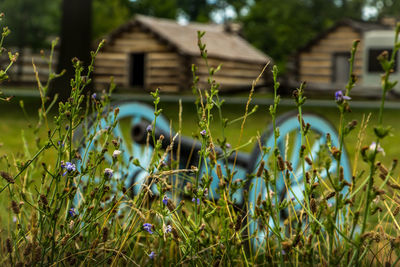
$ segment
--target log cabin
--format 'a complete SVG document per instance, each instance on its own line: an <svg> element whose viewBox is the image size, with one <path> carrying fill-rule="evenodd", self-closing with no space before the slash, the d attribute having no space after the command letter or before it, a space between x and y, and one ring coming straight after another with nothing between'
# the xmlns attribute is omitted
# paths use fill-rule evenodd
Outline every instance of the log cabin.
<svg viewBox="0 0 400 267"><path fill-rule="evenodd" d="M199 85L200 89L206 87L209 74L207 66L204 60L200 55L200 51L197 44L197 31L205 31L206 33L202 40L207 46L208 62L209 66L215 68L222 63L222 69L216 73L214 77L222 90L249 89L253 82L258 76L266 63L272 61L269 57L252 46L239 35L235 24L225 25L193 23L182 25L172 20L162 19L140 15L136 15L134 19L116 29L106 37L106 43L96 58L94 72L94 81L96 90L102 90L109 86L111 75L120 91L153 90L157 88L164 92L177 92L190 91L193 78L191 70L193 64L198 67ZM265 74L259 82L259 86L265 84L267 80Z"/></svg>
<svg viewBox="0 0 400 267"><path fill-rule="evenodd" d="M383 43L383 39L381 39L381 44L370 45L368 41L373 35L384 32L388 35L394 35L394 22L390 21L383 23L362 22L349 19L345 19L338 22L326 31L317 36L304 47L297 51L295 58L294 76L297 83L300 81L306 81L307 85L307 90L318 94L331 93L339 89L343 90L349 78L349 61L351 48L354 40L360 40L355 58L354 69L354 73L357 77L357 81L356 86L353 91L354 94L366 97L375 97L380 95L379 78L375 83L371 83L370 76L379 76L380 66L376 58L383 50L390 50L390 45Z"/></svg>

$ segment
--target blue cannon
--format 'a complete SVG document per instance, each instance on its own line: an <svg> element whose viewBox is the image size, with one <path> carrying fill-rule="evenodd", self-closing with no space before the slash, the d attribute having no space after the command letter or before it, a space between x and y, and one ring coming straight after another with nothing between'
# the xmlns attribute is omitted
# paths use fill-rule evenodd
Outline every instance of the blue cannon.
<svg viewBox="0 0 400 267"><path fill-rule="evenodd" d="M148 175L146 168L150 163L154 145L151 139L147 138L146 127L154 122L155 117L153 108L144 104L135 102L113 104L114 108L119 107L119 112L117 116L109 115L109 118L103 118L97 125L89 125L88 134L92 134L96 140L96 133L114 122L113 135L119 139L122 164L114 173L117 178L122 180L125 188L130 188L132 196L137 195L143 187ZM226 159L216 159L222 170L222 176L227 177L226 169L234 169L234 178L245 182L245 186L234 193L232 199L235 205L246 208L249 214L247 218L248 230L252 245L257 249L264 244L267 233L253 217L259 198L265 199L268 193L264 179L253 174L257 173L261 160L265 162L266 169L272 157L273 149L270 149L267 153L257 144L251 153L244 153L236 150ZM290 175L291 183L291 188L288 193L284 180L284 173L279 173L277 179L277 194L280 200L287 198L295 198L298 203L304 202L304 191L303 171L311 171L311 166L307 164L301 164L299 155L301 148L301 139L300 126L297 114L289 112L277 118L276 124L280 131L280 135L277 141L277 147L284 160L290 162L293 170ZM170 123L164 116L157 116L154 132L157 140L163 135L162 150L170 146L175 159L179 158L179 168L187 168L198 163L198 152L201 148L201 142L187 137L182 136L171 145L170 141L175 134L170 128ZM334 127L327 121L318 115L306 113L303 117L304 122L310 125L310 132L306 141L309 148L307 154L314 161L318 160L321 150L327 147L327 135L329 133L332 146L339 147L339 137ZM208 196L212 201L219 200L218 189L220 182L215 169L209 170L209 175L212 179ZM343 168L343 174L346 181L351 182L351 170L346 150L343 149L340 164ZM275 143L271 124L261 138L261 146L273 148ZM82 160L78 167L84 167L87 161L88 152L99 148L92 142L80 147L80 153ZM337 173L338 163L333 158L328 173ZM74 205L79 206L80 198L78 193L74 200ZM325 179L328 175L327 170L321 172L321 179ZM105 153L105 160L111 163L114 159ZM222 154L222 148L214 147L217 155ZM140 166L131 163L133 158L139 160ZM115 186L112 190L119 195L121 190ZM154 185L152 190L155 195L160 194ZM274 223L270 218L268 226L273 227ZM204 163L198 171L205 172ZM296 209L301 210L301 205L297 204ZM345 186L341 193L348 192ZM185 183L181 182L179 186L183 187ZM248 194L244 194L244 190L248 190ZM286 216L281 216L282 221ZM179 152L179 157L175 155Z"/></svg>

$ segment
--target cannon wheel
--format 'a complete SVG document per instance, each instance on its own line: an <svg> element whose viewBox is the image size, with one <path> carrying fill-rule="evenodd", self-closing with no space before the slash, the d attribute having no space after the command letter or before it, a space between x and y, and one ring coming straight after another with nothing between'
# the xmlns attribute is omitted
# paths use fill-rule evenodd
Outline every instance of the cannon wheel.
<svg viewBox="0 0 400 267"><path fill-rule="evenodd" d="M140 122L144 122L150 125L155 120L154 109L150 106L135 102L121 102L110 105L114 109L119 107L119 113L115 119L113 111L109 113L108 118L104 115L99 124L94 126L92 121L87 130L88 136L92 134L97 136L116 120L117 120L116 126L113 130L113 136L119 139L121 155L119 155L121 163L118 170L114 170L113 178L124 179L123 183L126 188L132 187L133 194L137 195L148 173L144 170L150 163L151 157L153 150L152 146L143 145L133 142L130 133L131 128ZM82 161L78 161L77 165L78 169L84 168L87 164L89 152L94 150L98 150L101 148L93 142L86 144L81 144L79 152L82 157ZM169 121L163 116L158 116L156 122L156 127L169 133L170 127ZM112 164L112 156L113 151L110 151L105 154L106 163ZM78 192L75 197L74 202L74 206L79 206L81 199ZM77 138L83 139L83 128L77 129ZM131 163L133 158L138 159L143 169ZM118 192L116 183L112 183L113 191ZM98 114L93 114L93 122ZM82 182L85 183L85 177L83 177ZM129 132L125 131L124 129L129 129ZM80 142L86 142L84 140Z"/></svg>
<svg viewBox="0 0 400 267"><path fill-rule="evenodd" d="M281 201L285 198L291 198L295 195L299 201L303 201L304 197L303 193L304 187L302 165L299 159L299 154L301 146L301 137L299 121L298 122L297 113L289 113L278 117L276 125L279 129L280 135L277 141L277 146L284 160L287 160L292 163L293 171L290 176L292 190L287 195L285 183L281 172L277 179L277 186L278 192L275 192ZM321 150L327 149L326 138L326 134L329 133L331 137L332 146L338 147L339 143L339 137L333 125L323 118L317 115L316 114L303 114L303 120L311 125L311 130L307 137L306 150L307 154L314 162L318 160ZM258 145L254 149L250 158L254 165L250 166L249 173L255 173L262 159L266 164L265 166L272 175L273 171L267 163L271 161L274 145L274 138L272 124L268 130L261 138L261 145L272 149L263 157ZM251 216L255 214L255 208L257 205L257 198L261 193L261 199L265 200L267 196L266 186L263 178L259 177L255 177L249 181L249 198L248 202L249 212ZM264 229L261 229L258 222L250 218L249 225L249 234L252 238L251 241L253 249L262 250L265 243L266 233ZM349 183L351 180L351 169L346 150L347 149L343 149L340 165L344 170L344 177ZM333 159L328 172L336 176L337 167L337 161ZM327 172L321 171L321 179L327 178ZM297 211L301 209L300 203L293 206ZM273 228L274 224L272 218L269 221L269 227ZM312 168L305 162L305 170L307 171ZM347 186L342 191L343 195L348 191ZM280 222L282 225L282 216Z"/></svg>

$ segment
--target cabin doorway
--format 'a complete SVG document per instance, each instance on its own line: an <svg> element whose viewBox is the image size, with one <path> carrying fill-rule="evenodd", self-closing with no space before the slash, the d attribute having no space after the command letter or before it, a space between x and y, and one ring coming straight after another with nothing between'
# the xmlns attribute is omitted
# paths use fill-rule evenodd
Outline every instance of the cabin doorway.
<svg viewBox="0 0 400 267"><path fill-rule="evenodd" d="M145 54L143 53L134 53L130 54L130 66L129 81L129 85L132 87L144 87L145 73Z"/></svg>
<svg viewBox="0 0 400 267"><path fill-rule="evenodd" d="M335 53L333 56L333 71L332 82L335 83L340 84L344 84L348 82L349 74L350 67L349 64L350 53L346 52L342 52L344 53Z"/></svg>

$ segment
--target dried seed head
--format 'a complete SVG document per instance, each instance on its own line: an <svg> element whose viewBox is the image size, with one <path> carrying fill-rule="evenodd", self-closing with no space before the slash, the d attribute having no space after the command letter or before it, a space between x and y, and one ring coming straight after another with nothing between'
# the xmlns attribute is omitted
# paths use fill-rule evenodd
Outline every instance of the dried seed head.
<svg viewBox="0 0 400 267"><path fill-rule="evenodd" d="M300 158L303 158L305 149L306 149L306 146L304 145L302 145L300 149L300 153L299 154Z"/></svg>
<svg viewBox="0 0 400 267"><path fill-rule="evenodd" d="M329 193L328 194L325 198L327 200L328 200L336 195L336 192L334 191L332 191Z"/></svg>
<svg viewBox="0 0 400 267"><path fill-rule="evenodd" d="M387 176L388 172L388 171L384 165L380 162L378 162L377 165L380 172L382 174L385 176Z"/></svg>
<svg viewBox="0 0 400 267"><path fill-rule="evenodd" d="M24 256L27 256L31 253L33 245L30 241L26 246L23 253Z"/></svg>
<svg viewBox="0 0 400 267"><path fill-rule="evenodd" d="M287 169L291 172L293 171L293 168L291 162L287 161L286 160L286 165Z"/></svg>
<svg viewBox="0 0 400 267"><path fill-rule="evenodd" d="M102 242L106 242L108 238L109 229L106 227L104 227L102 231Z"/></svg>
<svg viewBox="0 0 400 267"><path fill-rule="evenodd" d="M400 185L395 184L388 181L388 185L392 188L395 189L400 190Z"/></svg>
<svg viewBox="0 0 400 267"><path fill-rule="evenodd" d="M61 241L61 245L64 246L67 242L70 237L70 234L66 234Z"/></svg>
<svg viewBox="0 0 400 267"><path fill-rule="evenodd" d="M264 170L265 162L262 160L260 163L258 170L256 174L257 177L260 177L262 174Z"/></svg>
<svg viewBox="0 0 400 267"><path fill-rule="evenodd" d="M168 210L172 212L173 211L177 208L176 207L172 200L170 199L168 199L167 202L167 206Z"/></svg>
<svg viewBox="0 0 400 267"><path fill-rule="evenodd" d="M257 202L257 206L260 206L261 204L261 193L259 193L257 199L256 204Z"/></svg>
<svg viewBox="0 0 400 267"><path fill-rule="evenodd" d="M309 172L306 172L305 175L306 179L306 183L309 184L310 184L310 176Z"/></svg>
<svg viewBox="0 0 400 267"><path fill-rule="evenodd" d="M340 166L339 171L339 181L341 181L341 183L344 179L344 170L342 166Z"/></svg>
<svg viewBox="0 0 400 267"><path fill-rule="evenodd" d="M41 194L40 197L40 199L43 205L46 206L48 205L48 201L46 196L43 194Z"/></svg>
<svg viewBox="0 0 400 267"><path fill-rule="evenodd" d="M400 211L400 206L397 206L393 213L394 216L398 215Z"/></svg>
<svg viewBox="0 0 400 267"><path fill-rule="evenodd" d="M171 230L171 231L175 239L178 240L179 239L179 235L177 231L173 226Z"/></svg>
<svg viewBox="0 0 400 267"><path fill-rule="evenodd" d="M217 171L217 175L220 181L221 179L222 181L223 176L222 178L222 172L220 163L219 165L218 163L216 167Z"/></svg>
<svg viewBox="0 0 400 267"><path fill-rule="evenodd" d="M282 159L281 155L278 155L277 159L278 161L278 167L280 171L286 170L285 169L285 164L283 158Z"/></svg>
<svg viewBox="0 0 400 267"><path fill-rule="evenodd" d="M8 183L10 183L14 184L15 182L15 181L12 176L8 173L3 171L0 171L0 176L5 179Z"/></svg>
<svg viewBox="0 0 400 267"><path fill-rule="evenodd" d="M310 208L312 212L312 213L316 213L317 209L317 204L315 199L313 198L311 198L310 203Z"/></svg>
<svg viewBox="0 0 400 267"><path fill-rule="evenodd" d="M13 252L13 248L12 243L10 238L7 238L6 241L6 248L8 253L11 254Z"/></svg>
<svg viewBox="0 0 400 267"><path fill-rule="evenodd" d="M20 212L20 208L18 204L13 200L11 203L11 209L13 210L14 214L19 214Z"/></svg>
<svg viewBox="0 0 400 267"><path fill-rule="evenodd" d="M314 183L313 183L311 187L313 188L311 189L314 189L320 185L318 184L320 183L316 182Z"/></svg>
<svg viewBox="0 0 400 267"><path fill-rule="evenodd" d="M306 161L308 165L312 166L313 163L311 159L307 156L305 157L305 161Z"/></svg>
<svg viewBox="0 0 400 267"><path fill-rule="evenodd" d="M235 227L235 231L238 232L240 230L242 222L242 216L240 213L237 217Z"/></svg>

